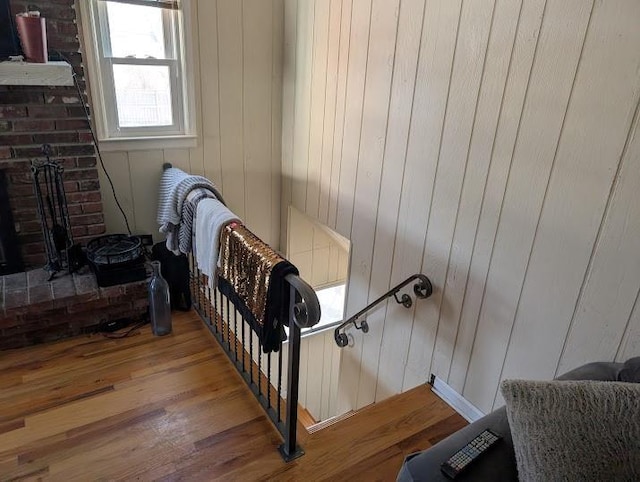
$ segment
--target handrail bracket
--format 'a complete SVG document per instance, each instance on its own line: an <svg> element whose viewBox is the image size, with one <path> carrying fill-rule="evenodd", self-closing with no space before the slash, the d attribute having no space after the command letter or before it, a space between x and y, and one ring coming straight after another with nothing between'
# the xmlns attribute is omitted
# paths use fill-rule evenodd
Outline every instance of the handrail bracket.
<svg viewBox="0 0 640 482"><path fill-rule="evenodd" d="M396 292L393 295L395 299L395 300L398 304L402 304L405 308L409 308L411 307L413 303L411 297L407 294L403 294L401 298L399 300Z"/></svg>

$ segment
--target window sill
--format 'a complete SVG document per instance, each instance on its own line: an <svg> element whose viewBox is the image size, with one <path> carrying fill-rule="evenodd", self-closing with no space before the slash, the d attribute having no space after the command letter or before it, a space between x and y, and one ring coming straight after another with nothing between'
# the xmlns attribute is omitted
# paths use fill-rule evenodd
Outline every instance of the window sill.
<svg viewBox="0 0 640 482"><path fill-rule="evenodd" d="M145 137L100 139L99 144L100 150L104 152L125 151L162 149L175 148L192 148L197 147L197 136L193 135L181 135L177 136L167 136Z"/></svg>

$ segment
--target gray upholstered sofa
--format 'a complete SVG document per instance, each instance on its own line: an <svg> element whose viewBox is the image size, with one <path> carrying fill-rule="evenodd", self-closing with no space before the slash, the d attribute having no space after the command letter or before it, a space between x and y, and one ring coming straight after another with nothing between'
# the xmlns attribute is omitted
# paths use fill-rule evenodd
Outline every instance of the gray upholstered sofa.
<svg viewBox="0 0 640 482"><path fill-rule="evenodd" d="M441 464L485 429L490 429L503 436L503 440L485 454L464 472L457 477L455 481L518 481L518 475L515 454L506 409L502 407L453 434L427 450L413 454L407 457L398 476L398 481L446 481L450 480L443 475L440 469ZM625 363L615 363L597 362L587 364L573 370L558 378L562 380L584 380L619 381L640 383L640 356L629 360Z"/></svg>

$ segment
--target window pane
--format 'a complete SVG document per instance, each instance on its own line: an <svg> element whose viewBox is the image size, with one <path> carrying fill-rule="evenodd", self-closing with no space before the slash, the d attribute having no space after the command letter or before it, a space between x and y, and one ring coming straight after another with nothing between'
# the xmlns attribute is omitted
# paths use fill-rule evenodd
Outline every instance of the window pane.
<svg viewBox="0 0 640 482"><path fill-rule="evenodd" d="M121 127L169 126L173 124L171 99L170 70L168 66L158 66L114 64L113 69L119 125Z"/></svg>
<svg viewBox="0 0 640 482"><path fill-rule="evenodd" d="M163 10L159 8L113 2L107 2L108 18L112 57L130 57L145 58L149 57L161 59L167 58L165 51L165 43L162 14Z"/></svg>

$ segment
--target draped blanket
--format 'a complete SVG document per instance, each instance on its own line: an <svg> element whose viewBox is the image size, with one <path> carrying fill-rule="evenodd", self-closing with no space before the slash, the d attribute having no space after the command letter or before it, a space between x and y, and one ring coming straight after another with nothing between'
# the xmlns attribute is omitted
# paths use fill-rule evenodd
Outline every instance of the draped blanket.
<svg viewBox="0 0 640 482"><path fill-rule="evenodd" d="M239 218L218 200L206 198L200 201L197 206L195 233L195 256L198 267L209 279L209 286L213 288L216 284L216 269L218 265L219 251L219 241L223 227L232 221L241 222Z"/></svg>
<svg viewBox="0 0 640 482"><path fill-rule="evenodd" d="M193 224L193 215L199 201L207 197L214 197L224 204L223 199L214 183L204 177L191 175L177 168L169 168L164 171L160 184L157 220L160 226L159 231L167 235L167 248L176 254L189 252L191 248L191 236ZM188 196L195 190L200 192L200 196Z"/></svg>
<svg viewBox="0 0 640 482"><path fill-rule="evenodd" d="M223 227L220 240L220 265L218 271L218 287L223 294L227 296L256 333L265 353L279 350L280 345L286 338L283 327L288 321L290 295L289 285L284 278L289 274L299 274L296 268L240 223Z"/></svg>

